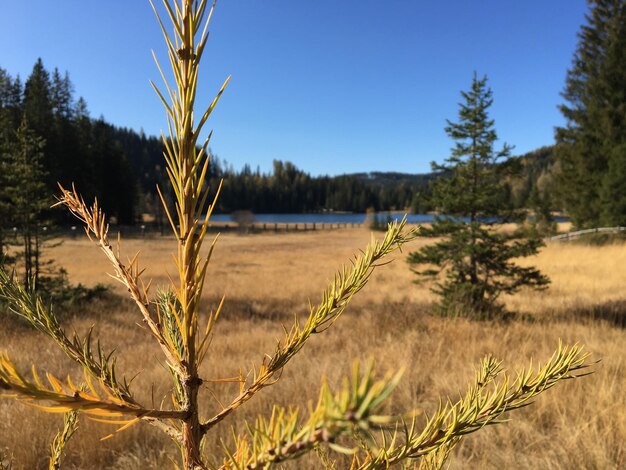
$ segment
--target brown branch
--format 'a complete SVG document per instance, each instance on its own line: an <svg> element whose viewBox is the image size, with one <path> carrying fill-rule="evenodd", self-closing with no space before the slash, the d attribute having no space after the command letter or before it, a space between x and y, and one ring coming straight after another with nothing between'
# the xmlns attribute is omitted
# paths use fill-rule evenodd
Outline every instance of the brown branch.
<svg viewBox="0 0 626 470"><path fill-rule="evenodd" d="M108 239L108 224L106 224L104 215L100 209L96 200L91 208L88 208L84 201L78 194L73 185L71 192L59 184L62 194L57 205L63 204L80 220L86 224L86 232L89 239L93 240L90 231L95 237L98 244L115 269L115 273L113 277L125 286L138 307L153 336L157 341L171 365L181 376L185 375L180 359L169 347L158 324L153 318L148 306L149 302L145 290L139 287L141 272L137 265L136 256L128 266L121 262L118 251L117 255Z"/></svg>

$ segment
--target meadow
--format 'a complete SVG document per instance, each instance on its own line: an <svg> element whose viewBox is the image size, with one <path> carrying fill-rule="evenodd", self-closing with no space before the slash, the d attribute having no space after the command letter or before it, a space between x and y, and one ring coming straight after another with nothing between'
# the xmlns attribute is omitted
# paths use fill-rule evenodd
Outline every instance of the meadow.
<svg viewBox="0 0 626 470"><path fill-rule="evenodd" d="M626 288L626 245L618 243L601 246L552 242L530 261L549 276L553 284L544 292L525 290L504 300L516 315L507 322L483 322L435 317L430 311L434 298L426 285L418 285L404 260L407 253L396 255L393 263L379 268L339 321L325 333L316 335L287 367L280 381L262 392L208 436L206 453L220 464L221 440L228 444L232 428L260 413L270 414L272 403L305 407L316 398L323 378L334 385L350 372L352 361L374 359L380 375L406 365L404 379L386 406L389 413L418 408L427 413L436 408L439 397L457 398L464 390L481 358L492 353L509 370L547 359L560 341L582 343L597 361L592 376L562 383L539 397L533 405L508 415L510 423L490 427L465 438L451 459L451 468L617 469L626 467ZM221 235L210 265L205 300L206 310L216 306L223 294L227 298L201 376L216 379L244 374L271 352L285 325L307 310L308 299L315 303L335 271L370 240L371 234L366 228L350 228L332 231L244 236L233 233ZM122 296L126 293L105 274L111 268L92 243L80 237L66 240L48 252L57 264L66 268L71 282L92 286L98 283L110 284L112 295L60 314L66 327L82 333L94 324L94 337L101 337L104 350L117 349L119 371L134 379L132 387L140 400L158 405L168 394L169 379L159 350L139 324L141 318ZM127 469L170 468L178 450L159 432L141 423L104 442L98 440L115 429L81 418L82 431L69 444L65 468L122 468ZM61 415L48 415L9 399L0 401L0 448L13 457L16 469L46 468L49 443L62 422ZM37 361L54 374L74 370L51 341L18 322L3 318L0 333L0 349L10 351L22 369ZM171 256L176 244L172 238L122 239L123 254L132 257L138 250L146 279L153 279L153 289L167 285L176 272ZM215 411L237 391L236 383L216 383L205 386L202 399ZM309 468L314 462L305 460L285 468ZM427 242L419 239L408 246L408 252Z"/></svg>

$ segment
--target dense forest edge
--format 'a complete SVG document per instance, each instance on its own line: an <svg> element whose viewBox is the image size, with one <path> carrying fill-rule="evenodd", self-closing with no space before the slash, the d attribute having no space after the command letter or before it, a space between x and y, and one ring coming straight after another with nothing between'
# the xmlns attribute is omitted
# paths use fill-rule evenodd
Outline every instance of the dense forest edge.
<svg viewBox="0 0 626 470"><path fill-rule="evenodd" d="M42 157L43 182L49 195L58 193L57 181L67 187L74 183L88 201L96 197L105 211L119 224L133 224L146 219L162 221L163 216L156 189L157 185L166 189L165 174L162 165L163 145L160 138L109 123L102 118L93 118L89 114L86 100L82 97L75 98L73 85L68 72L62 73L56 68L50 73L39 58L25 82L0 67L0 140L11 141L22 123L43 140ZM240 210L248 210L257 213L299 213L333 211L363 212L395 210L422 213L434 210L430 201L430 183L438 176L434 173L410 174L391 172L356 173L333 176L312 176L288 161L274 161L272 172L264 173L247 165L238 170L214 154L209 169L209 184L215 189L223 179L223 190L217 204L216 213L229 213ZM522 170L517 178L507 182L511 203L517 207L526 207L536 203L537 194L547 195L552 181L553 147L545 147L515 158ZM58 223L68 222L66 214L56 211L46 214Z"/></svg>

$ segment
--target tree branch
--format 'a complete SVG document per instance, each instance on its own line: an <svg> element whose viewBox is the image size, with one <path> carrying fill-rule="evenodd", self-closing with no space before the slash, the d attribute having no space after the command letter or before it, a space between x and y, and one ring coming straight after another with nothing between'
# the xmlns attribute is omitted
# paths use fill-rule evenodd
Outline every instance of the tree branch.
<svg viewBox="0 0 626 470"><path fill-rule="evenodd" d="M383 258L417 237L417 229L411 229L404 233L405 219L399 223L395 222L390 224L383 240L379 241L373 239L365 250L353 260L350 269L344 268L336 274L333 283L325 290L321 303L316 307L311 307L307 320L302 327L297 320L282 342L277 343L273 356L264 360L251 385L242 389L239 395L219 413L201 425L204 434L263 388L274 383L275 379L285 366L302 348L311 335L323 331L334 323L344 311L353 296L365 286L374 270Z"/></svg>

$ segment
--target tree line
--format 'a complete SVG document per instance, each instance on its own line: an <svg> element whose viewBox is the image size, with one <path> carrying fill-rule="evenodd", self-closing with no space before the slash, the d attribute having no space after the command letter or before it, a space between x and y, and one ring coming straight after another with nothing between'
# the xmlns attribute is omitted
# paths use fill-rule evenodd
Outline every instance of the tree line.
<svg viewBox="0 0 626 470"><path fill-rule="evenodd" d="M5 149L16 141L18 128L23 125L38 138L42 139L41 162L44 172L42 181L50 198L57 190L57 182L67 185L74 183L81 188L87 199L97 197L113 216L123 222L132 222L137 189L128 157L116 136L115 128L101 119L91 119L88 113L86 101L82 98L75 100L73 94L73 86L67 73L61 74L57 68L51 74L45 68L40 58L35 64L31 73L23 85L20 77L14 78L0 68L0 135ZM52 216L59 220L62 216L60 212Z"/></svg>
<svg viewBox="0 0 626 470"><path fill-rule="evenodd" d="M236 171L231 168L220 166L218 161L211 178L211 184L216 185L223 179L223 190L217 203L217 208L224 213L240 209L247 209L259 213L297 213L328 210L364 212L370 208L378 211L389 210L406 210L414 204L414 196L420 188L420 183L407 177L394 185L388 185L361 175L319 176L315 177L299 169L291 162L274 161L272 172L265 174L258 170L252 171L249 165L245 165L242 170Z"/></svg>
<svg viewBox="0 0 626 470"><path fill-rule="evenodd" d="M75 98L74 87L67 72L63 74L56 68L50 73L39 58L25 82L0 67L0 144L6 161L8 148L18 140L17 132L21 125L41 141L41 178L48 205L43 211L47 217L61 223L67 222L65 213L48 211L59 182L67 186L75 183L88 201L96 198L113 220L123 224L137 223L143 213L154 214L160 221L163 217L155 186L167 187L162 165L163 145L159 138L110 124L102 118L91 118L86 101L83 97ZM244 209L259 213L298 213L330 210L363 212L369 209L378 211L399 210L425 212L434 208L430 199L433 174L362 173L334 176L313 176L288 161L274 161L271 172L264 173L246 164L239 170L214 155L209 169L208 182L215 189L222 180L224 187L215 210L226 213ZM534 180L523 183L510 181L510 193L516 204L522 206L527 203ZM0 213L0 221L4 227L16 225ZM8 199L0 194L0 199Z"/></svg>
<svg viewBox="0 0 626 470"><path fill-rule="evenodd" d="M626 81L626 0L594 0L579 36L579 41L563 92L564 103L560 108L566 120L566 125L556 129L556 145L541 148L522 156L508 160L507 165L518 165L520 170L503 177L504 204L516 208L528 208L545 216L554 211L564 211L579 228L606 225L626 225L626 121L624 85ZM164 147L159 138L110 124L103 119L90 117L85 98L76 98L69 74L55 69L50 73L39 59L24 83L0 67L0 146L5 176L12 171L7 150L16 147L20 125L39 142L41 177L48 206L42 210L45 216L62 223L67 221L65 213L48 211L59 182L65 185L75 184L87 200L97 197L102 207L120 224L136 223L145 212L164 220L155 186L167 187L161 162ZM336 176L312 176L290 162L274 161L271 172L265 173L248 165L239 170L213 156L207 181L215 189L223 179L223 189L216 210L225 213L244 209L259 213L269 212L362 211L408 210L419 212L436 210L432 182L444 174L405 175L394 173L360 173ZM16 224L7 213L8 197L6 181L0 188L0 227L12 227Z"/></svg>
<svg viewBox="0 0 626 470"><path fill-rule="evenodd" d="M100 118L90 118L85 98L74 96L74 87L67 72L63 74L56 68L50 73L39 58L25 82L0 67L0 144L6 159L8 148L18 140L17 133L22 124L41 141L42 182L49 196L57 192L57 181L66 186L75 183L87 200L97 198L104 209L119 223L128 224L136 222L141 213L158 213L159 209L156 185L165 186L165 175L162 167L163 145L159 138L129 129L117 127ZM290 162L275 161L271 173L253 172L248 164L238 171L215 156L209 169L209 183L216 189L221 179L225 190L218 202L218 210L224 212L246 209L256 212L306 212L323 210L364 211L369 208L379 210L408 209L414 204L414 194L425 187L423 178L409 177L396 179L397 184L384 184L369 175L313 176L299 169ZM63 223L65 216L60 212L47 215ZM4 225L12 223L4 218Z"/></svg>

